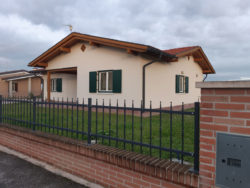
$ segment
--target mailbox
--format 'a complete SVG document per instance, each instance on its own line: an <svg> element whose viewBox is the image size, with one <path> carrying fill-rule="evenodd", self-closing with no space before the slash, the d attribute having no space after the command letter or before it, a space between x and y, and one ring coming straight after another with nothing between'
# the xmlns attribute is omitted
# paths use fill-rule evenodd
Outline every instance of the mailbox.
<svg viewBox="0 0 250 188"><path fill-rule="evenodd" d="M217 148L216 155L216 185L223 188L227 187L228 188L245 188L250 187L250 137L246 136L229 134L223 133L217 133L217 137L216 148Z"/></svg>

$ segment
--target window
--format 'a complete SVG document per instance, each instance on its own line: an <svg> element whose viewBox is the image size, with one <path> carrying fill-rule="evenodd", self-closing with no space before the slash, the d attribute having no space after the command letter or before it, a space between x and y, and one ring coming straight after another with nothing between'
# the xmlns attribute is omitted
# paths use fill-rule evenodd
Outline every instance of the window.
<svg viewBox="0 0 250 188"><path fill-rule="evenodd" d="M122 71L120 70L109 70L105 71L94 71L89 73L89 93L104 92L121 93L121 85L122 81L121 79L122 75Z"/></svg>
<svg viewBox="0 0 250 188"><path fill-rule="evenodd" d="M189 78L186 76L180 75L176 75L176 93L188 93L189 91Z"/></svg>
<svg viewBox="0 0 250 188"><path fill-rule="evenodd" d="M51 79L51 90L52 92L56 92L56 79Z"/></svg>
<svg viewBox="0 0 250 188"><path fill-rule="evenodd" d="M112 71L109 71L105 72L99 72L99 91L101 91L112 92L113 90L113 73Z"/></svg>
<svg viewBox="0 0 250 188"><path fill-rule="evenodd" d="M54 92L62 92L62 79L60 78L53 78L55 79L51 79L51 91Z"/></svg>
<svg viewBox="0 0 250 188"><path fill-rule="evenodd" d="M12 91L17 92L18 92L18 83L14 82L12 84Z"/></svg>

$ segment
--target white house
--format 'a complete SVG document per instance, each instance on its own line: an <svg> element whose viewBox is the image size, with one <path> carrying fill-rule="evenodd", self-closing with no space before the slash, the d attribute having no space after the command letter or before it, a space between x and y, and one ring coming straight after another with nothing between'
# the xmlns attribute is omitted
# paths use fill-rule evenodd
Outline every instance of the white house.
<svg viewBox="0 0 250 188"><path fill-rule="evenodd" d="M158 107L161 100L163 106L169 106L170 100L175 105L179 105L182 101L186 104L196 102L200 96L200 89L195 88L195 82L199 82L203 80L205 74L211 74L215 73L213 68L201 47L197 46L166 50L161 50L151 46L116 40L77 33L73 32L60 41L28 64L29 66L36 67L42 67L46 70L43 72L44 84L44 97L48 99L58 99L67 98L81 101L84 98L99 99L99 103L103 98L107 103L110 98L115 105L117 98L121 105L125 99L129 105L133 99L136 106L140 105L141 101L145 101L147 108L151 100L154 108Z"/></svg>

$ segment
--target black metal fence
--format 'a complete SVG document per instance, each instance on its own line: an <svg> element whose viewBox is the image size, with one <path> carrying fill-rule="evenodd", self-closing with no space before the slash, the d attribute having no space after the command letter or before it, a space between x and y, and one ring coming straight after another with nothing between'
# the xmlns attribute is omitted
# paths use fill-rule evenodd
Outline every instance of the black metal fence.
<svg viewBox="0 0 250 188"><path fill-rule="evenodd" d="M162 108L161 102L158 109L153 109L151 102L149 108L138 107L134 107L134 102L131 103L131 107L127 107L126 102L120 107L117 100L116 105L111 105L111 100L108 105L104 105L104 99L100 105L96 99L94 105L90 97L87 103L83 100L74 102L73 99L64 101L54 100L50 102L44 100L17 98L5 98L0 95L0 123L12 124L32 129L35 131L41 131L78 139L86 140L88 144L99 143L136 152L147 154L151 156L156 156L160 158L166 158L184 163L184 162L193 163L195 173L199 171L199 102L194 103L194 108L187 110L184 109L184 105L182 102L181 110L173 110L172 103L168 109Z"/></svg>

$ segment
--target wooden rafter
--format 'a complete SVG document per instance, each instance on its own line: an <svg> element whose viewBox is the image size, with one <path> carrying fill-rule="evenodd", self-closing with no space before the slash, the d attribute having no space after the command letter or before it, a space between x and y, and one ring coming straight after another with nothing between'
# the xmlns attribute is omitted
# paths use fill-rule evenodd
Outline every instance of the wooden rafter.
<svg viewBox="0 0 250 188"><path fill-rule="evenodd" d="M97 47L101 46L97 43L92 41L89 41L89 45Z"/></svg>
<svg viewBox="0 0 250 188"><path fill-rule="evenodd" d="M68 53L72 52L71 51L71 49L69 48L63 47L61 47L59 48L61 52Z"/></svg>
<svg viewBox="0 0 250 188"><path fill-rule="evenodd" d="M69 71L67 72L73 71L77 71L77 67L69 67L69 68L55 69L48 70L48 72L53 73L60 72L64 72Z"/></svg>
<svg viewBox="0 0 250 188"><path fill-rule="evenodd" d="M39 62L38 61L37 66L42 67L47 67L48 65L48 63L43 62Z"/></svg>
<svg viewBox="0 0 250 188"><path fill-rule="evenodd" d="M138 53L130 49L128 49L126 50L128 54L135 55L139 54Z"/></svg>
<svg viewBox="0 0 250 188"><path fill-rule="evenodd" d="M201 58L194 58L194 61L199 62L203 61L205 59Z"/></svg>

